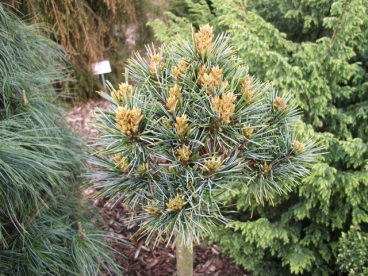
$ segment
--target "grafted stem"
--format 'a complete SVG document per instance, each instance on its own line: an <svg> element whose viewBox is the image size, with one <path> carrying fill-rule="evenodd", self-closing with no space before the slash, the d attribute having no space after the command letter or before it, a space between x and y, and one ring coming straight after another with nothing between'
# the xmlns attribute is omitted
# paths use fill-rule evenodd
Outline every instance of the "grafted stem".
<svg viewBox="0 0 368 276"><path fill-rule="evenodd" d="M183 237L179 237L176 242L176 260L177 276L193 276L193 250L192 252L186 247L182 238Z"/></svg>

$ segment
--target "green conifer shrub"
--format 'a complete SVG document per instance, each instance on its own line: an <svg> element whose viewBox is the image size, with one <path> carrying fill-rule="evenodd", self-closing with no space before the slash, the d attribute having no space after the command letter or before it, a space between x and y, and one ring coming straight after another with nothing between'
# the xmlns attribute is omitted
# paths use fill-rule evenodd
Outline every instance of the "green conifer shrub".
<svg viewBox="0 0 368 276"><path fill-rule="evenodd" d="M139 55L129 62L127 80L116 89L110 86L110 94L100 93L111 103L112 111L96 110L95 128L101 133L93 145L96 150L89 159L94 168L92 172L93 187L99 191L98 196L109 196L111 201L122 199L132 207L134 219L140 223L142 233L146 235L147 242L154 238L156 242L160 240L177 240L191 250L193 242L199 242L204 233L209 233L212 226L226 221L221 211L222 206L221 196L232 189L241 190L247 194L247 202L254 200L261 203L274 200L281 194L289 192L299 179L308 173L308 164L314 160L316 148L310 138L297 135L296 129L299 116L293 97L285 93L279 94L269 85L250 77L246 68L228 43L228 37L224 35L214 37L211 26L205 25L187 41L180 40L156 50L148 48L148 61Z"/></svg>
<svg viewBox="0 0 368 276"><path fill-rule="evenodd" d="M238 193L234 198L230 193L226 199L237 205L227 211L240 212L232 216L234 229L226 228L218 229L216 239L235 260L256 275L287 275L292 274L321 275L343 274L340 255L345 250L343 234L348 232L351 226L360 228L363 234L367 232L368 208L366 197L368 193L368 146L368 123L367 119L368 101L367 47L368 29L367 0L350 0L293 1L289 0L270 1L212 0L213 13L207 15L215 25L227 30L231 35L229 43L238 50L239 55L249 67L249 73L269 82L279 91L290 91L296 96L303 111L304 130L316 136L326 147L327 154L314 167L310 176L289 195L275 200L273 205L260 206L256 204L252 206L246 201L247 194ZM190 19L174 17L169 23L170 29L179 29L178 34L186 33L179 23ZM159 39L164 41L166 29L164 24L157 21L152 23ZM208 3L203 3L192 13L199 14L208 11ZM361 253L361 259L368 259L368 250ZM201 24L200 17L194 24ZM191 36L188 31L185 36Z"/></svg>
<svg viewBox="0 0 368 276"><path fill-rule="evenodd" d="M347 233L343 233L339 241L339 253L337 257L337 263L340 267L341 271L347 272L349 276L358 275L368 275L368 261L367 257L368 245L368 233L363 231L358 227L352 226Z"/></svg>
<svg viewBox="0 0 368 276"><path fill-rule="evenodd" d="M88 220L80 191L80 174L82 169L81 154L82 143L72 136L66 125L63 112L53 103L56 99L54 84L60 81L66 80L66 56L64 50L45 36L46 29L35 25L25 25L14 15L6 11L0 3L0 171L0 275L95 275L107 268L119 272L118 267L108 255L105 245L106 241L106 234L96 230Z"/></svg>

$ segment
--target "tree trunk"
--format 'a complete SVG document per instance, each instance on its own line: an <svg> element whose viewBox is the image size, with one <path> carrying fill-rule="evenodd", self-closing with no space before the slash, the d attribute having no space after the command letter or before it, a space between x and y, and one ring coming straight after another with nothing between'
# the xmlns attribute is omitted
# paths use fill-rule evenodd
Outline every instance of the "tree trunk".
<svg viewBox="0 0 368 276"><path fill-rule="evenodd" d="M186 248L183 240L182 237L179 237L176 242L176 260L177 276L193 276L193 250L192 252L187 248Z"/></svg>

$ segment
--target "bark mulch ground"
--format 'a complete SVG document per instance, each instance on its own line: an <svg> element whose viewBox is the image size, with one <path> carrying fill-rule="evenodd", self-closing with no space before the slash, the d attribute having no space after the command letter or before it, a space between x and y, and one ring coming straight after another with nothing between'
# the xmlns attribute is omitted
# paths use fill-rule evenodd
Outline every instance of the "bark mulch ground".
<svg viewBox="0 0 368 276"><path fill-rule="evenodd" d="M175 251L164 243L160 243L155 247L151 244L147 246L144 244L144 240L138 240L136 236L133 236L140 227L136 224L129 223L130 213L128 207L118 201L112 209L110 204L106 204L107 199L91 199L93 203L98 209L105 223L101 228L124 236L130 243L130 245L119 243L114 244L114 248L125 255L125 258L120 256L116 256L117 262L126 270L122 272L128 276L159 276L176 275L176 266ZM247 275L245 271L240 267L234 264L232 260L222 255L218 246L215 244L210 246L198 245L194 245L194 275L200 276L204 275L219 276L240 276ZM91 111L96 107L107 110L109 107L109 103L102 99L93 99L82 103L74 103L74 107L68 114L67 121L74 131L78 133L83 140L96 135L96 134L91 128L90 124L92 120ZM93 190L84 190L85 197L92 198Z"/></svg>

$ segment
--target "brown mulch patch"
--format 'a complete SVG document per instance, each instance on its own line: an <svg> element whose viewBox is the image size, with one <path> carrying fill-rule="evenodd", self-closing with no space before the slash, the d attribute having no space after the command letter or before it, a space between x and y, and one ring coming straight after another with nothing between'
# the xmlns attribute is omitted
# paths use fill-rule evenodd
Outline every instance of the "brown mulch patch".
<svg viewBox="0 0 368 276"><path fill-rule="evenodd" d="M143 239L138 241L137 236L133 236L139 228L138 224L129 223L130 212L127 206L119 202L115 204L113 208L108 203L106 206L106 198L92 200L94 205L98 207L99 211L105 222L101 228L124 236L132 245L128 245L119 243L114 244L115 249L124 254L125 258L121 256L116 256L117 262L126 270L122 272L128 276L151 276L176 275L176 267L175 250L170 246L166 246L166 243L159 243L155 248L152 241L150 245L145 245ZM204 275L219 276L242 276L247 274L242 268L234 264L232 260L222 255L218 246L215 244L210 246L194 245L194 275L200 276ZM91 111L96 107L107 110L110 104L106 101L102 99L93 99L82 103L74 103L74 107L68 114L67 121L74 131L78 133L84 139L95 136L96 132L91 129L90 124L92 120ZM85 196L91 198L94 192L93 190L84 190Z"/></svg>

